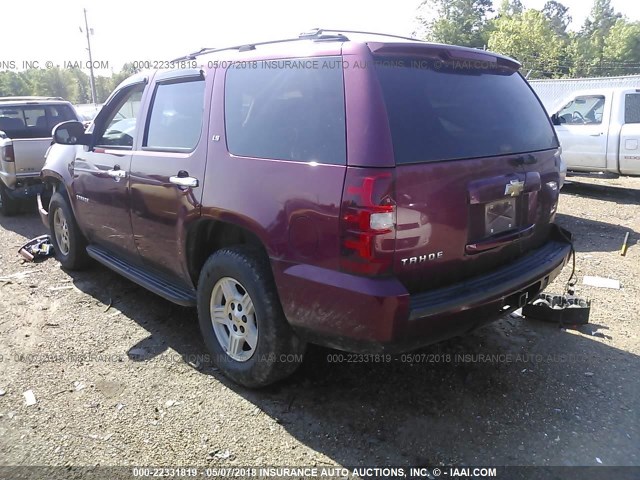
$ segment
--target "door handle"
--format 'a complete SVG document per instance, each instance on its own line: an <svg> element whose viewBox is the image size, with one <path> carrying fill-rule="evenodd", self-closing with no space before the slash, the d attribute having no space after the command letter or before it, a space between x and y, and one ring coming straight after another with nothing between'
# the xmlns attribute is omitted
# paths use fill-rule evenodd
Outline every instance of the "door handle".
<svg viewBox="0 0 640 480"><path fill-rule="evenodd" d="M199 183L198 179L188 176L180 176L180 174L177 176L171 176L169 179L170 182L180 187L189 188L194 188L198 187Z"/></svg>
<svg viewBox="0 0 640 480"><path fill-rule="evenodd" d="M592 134L590 134L590 136L594 136L595 137L603 135L603 134L601 131L600 133Z"/></svg>
<svg viewBox="0 0 640 480"><path fill-rule="evenodd" d="M110 177L118 179L125 178L126 178L127 174L126 171L119 169L115 169L111 170L108 170L107 173Z"/></svg>

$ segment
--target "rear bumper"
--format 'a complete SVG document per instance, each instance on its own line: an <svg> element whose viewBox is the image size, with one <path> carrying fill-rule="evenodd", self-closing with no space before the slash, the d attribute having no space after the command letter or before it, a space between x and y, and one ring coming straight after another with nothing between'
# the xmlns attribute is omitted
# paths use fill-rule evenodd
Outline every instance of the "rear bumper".
<svg viewBox="0 0 640 480"><path fill-rule="evenodd" d="M18 200L35 197L43 191L44 191L44 186L38 177L24 177L22 178L18 177L17 181L14 181L11 186L7 185L5 189L6 194L13 199Z"/></svg>
<svg viewBox="0 0 640 480"><path fill-rule="evenodd" d="M508 300L505 304L514 303L513 295L529 288L536 283L540 283L539 290L543 290L561 270L570 252L570 245L564 242L556 241L550 241L542 247L513 263L492 272L486 275L444 288L410 296L410 309L409 320L414 321L430 316L444 314L467 308L471 306L503 299ZM527 303L524 299L518 299L516 307L520 307Z"/></svg>
<svg viewBox="0 0 640 480"><path fill-rule="evenodd" d="M465 333L494 320L522 306L538 294L558 275L569 259L572 246L556 232L551 240L538 249L510 264L488 273L448 287L412 295L395 279L368 279L315 267L299 265L282 270L274 269L283 307L289 321L302 337L312 342L347 351L376 353L407 351Z"/></svg>
<svg viewBox="0 0 640 480"><path fill-rule="evenodd" d="M0 180L9 190L18 189L24 186L28 186L41 183L40 174L39 172L35 173L16 173L12 171L16 166L11 162L11 169L8 171L0 170Z"/></svg>

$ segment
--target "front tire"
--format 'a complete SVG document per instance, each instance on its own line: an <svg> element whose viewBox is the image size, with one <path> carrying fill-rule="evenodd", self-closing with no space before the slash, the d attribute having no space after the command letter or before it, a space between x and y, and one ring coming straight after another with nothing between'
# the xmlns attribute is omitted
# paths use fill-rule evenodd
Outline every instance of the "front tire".
<svg viewBox="0 0 640 480"><path fill-rule="evenodd" d="M66 198L60 193L56 191L51 198L49 206L49 223L51 240L54 247L56 257L63 268L70 270L80 270L84 268L88 265L90 258L86 252L86 240L80 231L70 206Z"/></svg>
<svg viewBox="0 0 640 480"><path fill-rule="evenodd" d="M306 345L293 332L286 319L278 298L268 260L256 250L245 246L221 249L209 257L201 272L198 285L198 314L201 332L215 363L225 375L237 383L250 388L256 388L266 386L292 374L300 366Z"/></svg>

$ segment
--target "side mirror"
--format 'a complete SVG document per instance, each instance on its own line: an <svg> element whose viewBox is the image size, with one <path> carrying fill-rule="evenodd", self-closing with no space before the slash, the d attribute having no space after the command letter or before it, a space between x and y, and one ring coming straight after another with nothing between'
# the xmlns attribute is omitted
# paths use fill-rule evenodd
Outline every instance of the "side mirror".
<svg viewBox="0 0 640 480"><path fill-rule="evenodd" d="M85 133L85 127L81 122L75 121L68 121L58 124L53 130L53 141L58 144L69 145L90 145L91 135Z"/></svg>
<svg viewBox="0 0 640 480"><path fill-rule="evenodd" d="M558 117L558 113L554 113L550 118L553 125L561 125L562 122L561 121L559 115Z"/></svg>

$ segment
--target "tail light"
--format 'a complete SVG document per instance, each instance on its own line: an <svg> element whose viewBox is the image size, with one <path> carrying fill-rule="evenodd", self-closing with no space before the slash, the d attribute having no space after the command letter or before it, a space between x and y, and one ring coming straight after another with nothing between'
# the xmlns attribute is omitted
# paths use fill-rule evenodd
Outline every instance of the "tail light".
<svg viewBox="0 0 640 480"><path fill-rule="evenodd" d="M3 161L8 162L14 162L15 158L13 144L8 144L1 148L2 152L1 157Z"/></svg>
<svg viewBox="0 0 640 480"><path fill-rule="evenodd" d="M375 169L347 168L341 210L341 258L340 263L342 271L363 275L383 275L391 272L393 263L395 232L396 209L393 194L394 187L393 170L387 169ZM390 244L393 248L384 248Z"/></svg>
<svg viewBox="0 0 640 480"><path fill-rule="evenodd" d="M554 155L555 164L559 171L559 183L558 187L561 189L565 182L566 177L567 173L567 166L562 157L562 148L558 146L558 149Z"/></svg>

